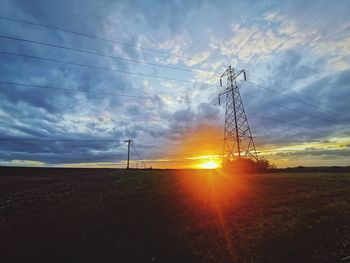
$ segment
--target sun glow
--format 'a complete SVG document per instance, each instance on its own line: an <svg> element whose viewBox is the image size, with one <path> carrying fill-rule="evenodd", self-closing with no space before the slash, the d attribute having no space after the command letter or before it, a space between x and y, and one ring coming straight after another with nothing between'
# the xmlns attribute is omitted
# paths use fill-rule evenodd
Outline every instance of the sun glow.
<svg viewBox="0 0 350 263"><path fill-rule="evenodd" d="M169 145L166 154L167 158L174 159L172 168L207 169L213 169L218 168L221 164L221 157L220 153L222 152L220 140L216 138L222 138L222 131L220 127L202 124L199 125L188 130L183 135L180 142L173 145Z"/></svg>
<svg viewBox="0 0 350 263"><path fill-rule="evenodd" d="M211 161L213 160L209 161L208 161L198 164L197 167L203 169L216 169L221 165L216 161Z"/></svg>

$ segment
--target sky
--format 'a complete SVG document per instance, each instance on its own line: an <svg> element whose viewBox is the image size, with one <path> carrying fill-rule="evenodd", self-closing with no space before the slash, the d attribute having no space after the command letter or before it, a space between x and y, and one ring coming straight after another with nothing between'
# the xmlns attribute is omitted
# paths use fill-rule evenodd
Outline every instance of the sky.
<svg viewBox="0 0 350 263"><path fill-rule="evenodd" d="M134 147L131 151L132 167L141 166L141 160L154 168L175 168L196 167L202 163L220 160L222 152L225 102L218 106L219 78L228 66L246 70L248 81L240 79L238 83L247 116L259 156L267 159L279 167L350 165L350 1L312 1L144 1L78 0L74 1L2 0L0 4L0 165L79 167L125 167L127 148L125 140L132 139Z"/></svg>

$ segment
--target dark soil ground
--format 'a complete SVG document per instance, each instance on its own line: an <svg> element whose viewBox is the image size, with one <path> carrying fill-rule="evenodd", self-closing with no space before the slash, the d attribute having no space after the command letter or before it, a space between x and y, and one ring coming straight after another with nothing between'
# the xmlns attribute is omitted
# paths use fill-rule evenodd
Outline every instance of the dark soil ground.
<svg viewBox="0 0 350 263"><path fill-rule="evenodd" d="M220 174L213 171L195 170L124 170L102 169L58 169L0 168L0 262L206 262L350 262L350 173L282 173L247 175Z"/></svg>

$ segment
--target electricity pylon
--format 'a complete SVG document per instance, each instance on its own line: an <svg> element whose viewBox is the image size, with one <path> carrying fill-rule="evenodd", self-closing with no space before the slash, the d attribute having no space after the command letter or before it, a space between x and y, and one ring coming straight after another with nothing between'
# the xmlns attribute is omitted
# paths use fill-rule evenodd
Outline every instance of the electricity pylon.
<svg viewBox="0 0 350 263"><path fill-rule="evenodd" d="M128 153L127 157L128 155L127 164L127 168L125 169L129 169L130 167L129 168L130 154L130 148L132 141L133 140L128 139L130 140L125 140L124 142L128 143Z"/></svg>
<svg viewBox="0 0 350 263"><path fill-rule="evenodd" d="M243 72L244 80L246 80L246 74L245 70L241 70L237 75L234 69L230 65L220 77L220 86L222 86L222 78L227 77L227 84L223 91L219 95L218 97L220 105L220 98L222 95L226 95L225 120L223 154L223 164L228 161L244 158L251 159L256 161L258 158L253 139L246 114L245 112L237 83L237 79Z"/></svg>

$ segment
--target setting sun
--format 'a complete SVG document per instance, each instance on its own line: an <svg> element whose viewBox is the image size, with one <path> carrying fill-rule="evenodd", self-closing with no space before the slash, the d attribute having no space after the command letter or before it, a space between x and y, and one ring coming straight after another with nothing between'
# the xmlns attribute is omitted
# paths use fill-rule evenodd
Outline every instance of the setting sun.
<svg viewBox="0 0 350 263"><path fill-rule="evenodd" d="M214 169L218 168L220 164L218 162L214 161L206 161L208 162L204 162L198 165L198 168L205 169Z"/></svg>

